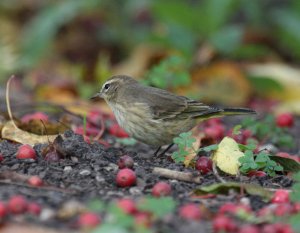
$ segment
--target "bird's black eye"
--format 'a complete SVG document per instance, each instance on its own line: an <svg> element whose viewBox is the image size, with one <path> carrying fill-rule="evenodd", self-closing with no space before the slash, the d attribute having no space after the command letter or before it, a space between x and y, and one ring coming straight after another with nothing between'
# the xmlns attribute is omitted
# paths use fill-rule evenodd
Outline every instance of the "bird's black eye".
<svg viewBox="0 0 300 233"><path fill-rule="evenodd" d="M110 84L105 84L104 87L105 90L108 90L110 86Z"/></svg>

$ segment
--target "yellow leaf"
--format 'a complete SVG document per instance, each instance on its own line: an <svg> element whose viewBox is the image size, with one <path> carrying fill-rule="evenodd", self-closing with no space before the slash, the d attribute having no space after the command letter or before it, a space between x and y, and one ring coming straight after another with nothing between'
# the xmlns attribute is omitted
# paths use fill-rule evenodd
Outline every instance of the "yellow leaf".
<svg viewBox="0 0 300 233"><path fill-rule="evenodd" d="M238 159L244 155L239 149L238 145L234 139L227 137L225 137L220 143L212 158L217 167L218 167L224 172L233 175L237 175L240 164L238 160Z"/></svg>
<svg viewBox="0 0 300 233"><path fill-rule="evenodd" d="M54 140L58 135L43 135L43 136L30 133L26 131L24 131L18 128L14 125L13 121L9 121L3 126L2 130L1 135L2 133L2 138L14 141L23 144L28 144L32 146L39 143L44 143L53 142Z"/></svg>

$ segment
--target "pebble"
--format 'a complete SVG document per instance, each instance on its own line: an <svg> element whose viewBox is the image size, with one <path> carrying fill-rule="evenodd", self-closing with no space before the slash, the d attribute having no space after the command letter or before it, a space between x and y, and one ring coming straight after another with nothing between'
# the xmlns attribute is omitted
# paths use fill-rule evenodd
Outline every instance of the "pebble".
<svg viewBox="0 0 300 233"><path fill-rule="evenodd" d="M105 182L105 178L104 177L100 175L96 175L95 179L96 179L97 182L101 183Z"/></svg>
<svg viewBox="0 0 300 233"><path fill-rule="evenodd" d="M19 165L21 164L18 163L14 164L11 168L12 170L16 170L21 166Z"/></svg>
<svg viewBox="0 0 300 233"><path fill-rule="evenodd" d="M49 221L49 220L54 218L56 215L55 211L53 209L47 208L43 208L40 214L39 219L44 222Z"/></svg>
<svg viewBox="0 0 300 233"><path fill-rule="evenodd" d="M108 166L104 167L104 170L109 171L107 172L113 171L117 171L118 170L118 166L116 164L112 163L111 162Z"/></svg>
<svg viewBox="0 0 300 233"><path fill-rule="evenodd" d="M141 195L142 194L142 190L140 188L136 187L132 187L129 189L129 193L133 195Z"/></svg>
<svg viewBox="0 0 300 233"><path fill-rule="evenodd" d="M78 163L78 158L73 156L71 158L72 162L77 163Z"/></svg>
<svg viewBox="0 0 300 233"><path fill-rule="evenodd" d="M82 176L89 176L91 173L91 171L86 169L84 170L82 170L78 173Z"/></svg>
<svg viewBox="0 0 300 233"><path fill-rule="evenodd" d="M72 171L72 167L70 166L65 166L64 168L64 172L67 173L71 172Z"/></svg>

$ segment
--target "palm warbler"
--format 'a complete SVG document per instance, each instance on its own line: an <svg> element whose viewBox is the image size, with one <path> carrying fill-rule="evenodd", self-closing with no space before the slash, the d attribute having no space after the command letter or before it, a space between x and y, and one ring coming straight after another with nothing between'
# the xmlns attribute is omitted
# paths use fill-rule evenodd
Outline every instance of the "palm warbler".
<svg viewBox="0 0 300 233"><path fill-rule="evenodd" d="M99 93L92 97L92 99L100 97L104 99L111 108L120 126L132 137L140 141L149 145L161 147L163 145L171 144L174 137L178 136L180 133L189 131L200 121L216 117L220 117L226 115L255 114L255 111L245 108L220 108L209 106L183 96L179 96L164 90L143 85L131 77L123 75L114 76L104 83Z"/></svg>

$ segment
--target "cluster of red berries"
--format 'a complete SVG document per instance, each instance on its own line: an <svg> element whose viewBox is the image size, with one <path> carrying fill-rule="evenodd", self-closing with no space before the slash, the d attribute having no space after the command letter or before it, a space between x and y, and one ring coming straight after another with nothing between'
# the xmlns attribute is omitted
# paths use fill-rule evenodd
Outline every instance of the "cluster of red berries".
<svg viewBox="0 0 300 233"><path fill-rule="evenodd" d="M41 205L35 202L28 202L28 200L23 196L19 195L15 195L10 198L7 202L0 202L0 219L3 219L10 214L12 215L29 214L36 216L39 216L41 212Z"/></svg>
<svg viewBox="0 0 300 233"><path fill-rule="evenodd" d="M257 225L251 224L249 223L239 226L238 225L234 218L235 215L243 212L250 215L254 214L249 206L244 204L226 203L219 208L218 213L212 222L213 228L215 233L221 232L254 233L292 233L294 232L290 225L283 223L269 223ZM274 215L279 217L282 216L300 212L300 205L291 205L289 198L289 192L286 190L277 190L274 194L270 204L256 213L257 217L268 216Z"/></svg>

